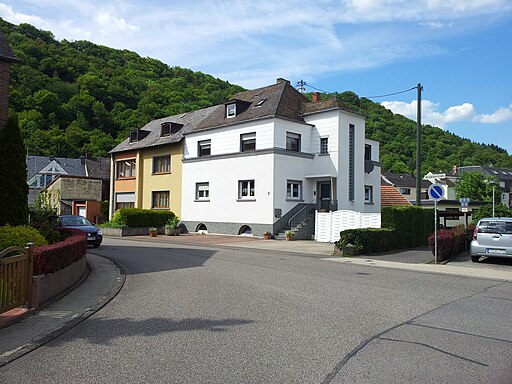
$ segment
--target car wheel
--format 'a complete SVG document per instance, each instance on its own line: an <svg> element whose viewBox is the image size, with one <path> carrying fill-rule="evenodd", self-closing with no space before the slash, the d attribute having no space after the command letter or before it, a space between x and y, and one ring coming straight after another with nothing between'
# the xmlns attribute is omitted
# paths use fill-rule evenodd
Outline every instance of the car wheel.
<svg viewBox="0 0 512 384"><path fill-rule="evenodd" d="M93 245L94 248L98 248L100 245L101 244L97 243Z"/></svg>
<svg viewBox="0 0 512 384"><path fill-rule="evenodd" d="M479 262L480 256L471 256L471 261L474 262Z"/></svg>

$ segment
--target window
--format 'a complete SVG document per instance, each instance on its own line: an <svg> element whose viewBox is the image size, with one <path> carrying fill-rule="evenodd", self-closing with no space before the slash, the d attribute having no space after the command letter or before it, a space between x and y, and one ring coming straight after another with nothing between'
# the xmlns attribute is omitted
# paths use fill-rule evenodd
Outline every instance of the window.
<svg viewBox="0 0 512 384"><path fill-rule="evenodd" d="M211 140L205 140L203 141L199 141L198 144L198 157L209 156L211 153Z"/></svg>
<svg viewBox="0 0 512 384"><path fill-rule="evenodd" d="M240 136L241 140L241 152L250 151L252 151L256 149L256 133L249 133L247 134L243 134Z"/></svg>
<svg viewBox="0 0 512 384"><path fill-rule="evenodd" d="M196 183L196 200L205 200L209 201L209 185L208 181L203 183Z"/></svg>
<svg viewBox="0 0 512 384"><path fill-rule="evenodd" d="M135 177L136 175L136 160L134 159L129 159L127 160L117 161L116 166L117 172L116 174L118 179L123 178L128 178Z"/></svg>
<svg viewBox="0 0 512 384"><path fill-rule="evenodd" d="M155 191L157 192L152 192L152 208L159 208L157 209L169 208L169 198L170 192L168 191Z"/></svg>
<svg viewBox="0 0 512 384"><path fill-rule="evenodd" d="M171 133L171 123L169 122L165 122L161 124L161 136L169 136Z"/></svg>
<svg viewBox="0 0 512 384"><path fill-rule="evenodd" d="M115 198L115 210L118 210L124 208L134 208L135 197L135 193L116 193Z"/></svg>
<svg viewBox="0 0 512 384"><path fill-rule="evenodd" d="M170 173L171 171L171 157L172 156L168 155L166 156L158 157L154 157L153 160L153 172L154 174L165 173Z"/></svg>
<svg viewBox="0 0 512 384"><path fill-rule="evenodd" d="M241 180L243 181L239 181L239 199L254 199L255 195L255 185L254 180Z"/></svg>
<svg viewBox="0 0 512 384"><path fill-rule="evenodd" d="M300 134L290 133L292 132L287 132L286 137L286 149L291 151L300 152Z"/></svg>
<svg viewBox="0 0 512 384"><path fill-rule="evenodd" d="M405 195L410 195L411 193L411 189L409 188L400 188L399 190L400 194Z"/></svg>
<svg viewBox="0 0 512 384"><path fill-rule="evenodd" d="M130 132L130 136L129 141L130 143L137 142L139 139L139 134L138 130L134 130Z"/></svg>
<svg viewBox="0 0 512 384"><path fill-rule="evenodd" d="M321 138L320 141L320 154L328 154L328 138Z"/></svg>
<svg viewBox="0 0 512 384"><path fill-rule="evenodd" d="M265 98L264 98L260 100L253 106L255 107L259 107L264 104L267 99Z"/></svg>
<svg viewBox="0 0 512 384"><path fill-rule="evenodd" d="M227 118L231 118L236 116L236 104L232 103L234 104L230 104L226 105L226 116Z"/></svg>
<svg viewBox="0 0 512 384"><path fill-rule="evenodd" d="M373 203L373 187L371 186L366 186L364 187L365 195L365 203Z"/></svg>
<svg viewBox="0 0 512 384"><path fill-rule="evenodd" d="M371 149L372 151L371 145L366 144L365 147L365 155L364 159L367 160L371 160Z"/></svg>
<svg viewBox="0 0 512 384"><path fill-rule="evenodd" d="M355 178L355 127L353 124L349 124L349 161L348 166L349 170L348 191L349 201L354 201L355 197L354 176Z"/></svg>
<svg viewBox="0 0 512 384"><path fill-rule="evenodd" d="M302 182L300 181L288 181L287 184L287 199L299 200L302 196Z"/></svg>

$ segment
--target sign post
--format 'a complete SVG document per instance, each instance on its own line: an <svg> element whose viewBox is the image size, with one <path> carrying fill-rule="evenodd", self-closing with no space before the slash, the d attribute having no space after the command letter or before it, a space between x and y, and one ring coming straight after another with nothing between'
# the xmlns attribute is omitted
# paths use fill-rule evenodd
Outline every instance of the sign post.
<svg viewBox="0 0 512 384"><path fill-rule="evenodd" d="M461 210L464 214L464 226L466 229L467 223L467 215L469 202L471 201L470 198L460 198L459 201L461 205Z"/></svg>
<svg viewBox="0 0 512 384"><path fill-rule="evenodd" d="M438 211L437 202L444 198L444 189L441 184L433 183L428 189L428 194L430 199L434 201L434 206L435 216L434 220L435 228L434 236L435 240L435 253L434 251L435 259L435 264L437 264L438 252L437 228L438 215Z"/></svg>

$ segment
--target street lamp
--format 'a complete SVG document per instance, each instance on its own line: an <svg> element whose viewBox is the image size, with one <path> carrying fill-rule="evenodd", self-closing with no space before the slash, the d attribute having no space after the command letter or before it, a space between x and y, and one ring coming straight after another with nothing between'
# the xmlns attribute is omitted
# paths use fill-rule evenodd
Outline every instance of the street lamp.
<svg viewBox="0 0 512 384"><path fill-rule="evenodd" d="M495 217L495 183L497 183L493 180L491 180L490 183L492 186L492 217Z"/></svg>

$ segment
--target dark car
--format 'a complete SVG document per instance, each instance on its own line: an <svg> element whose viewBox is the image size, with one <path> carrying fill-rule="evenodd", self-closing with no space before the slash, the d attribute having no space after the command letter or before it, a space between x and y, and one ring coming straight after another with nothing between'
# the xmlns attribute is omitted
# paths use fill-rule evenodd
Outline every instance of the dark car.
<svg viewBox="0 0 512 384"><path fill-rule="evenodd" d="M88 219L82 216L74 215L60 215L59 218L60 226L67 228L74 228L82 231L87 234L87 239L88 245L91 245L95 247L99 247L102 242L102 233L100 229L92 224Z"/></svg>

